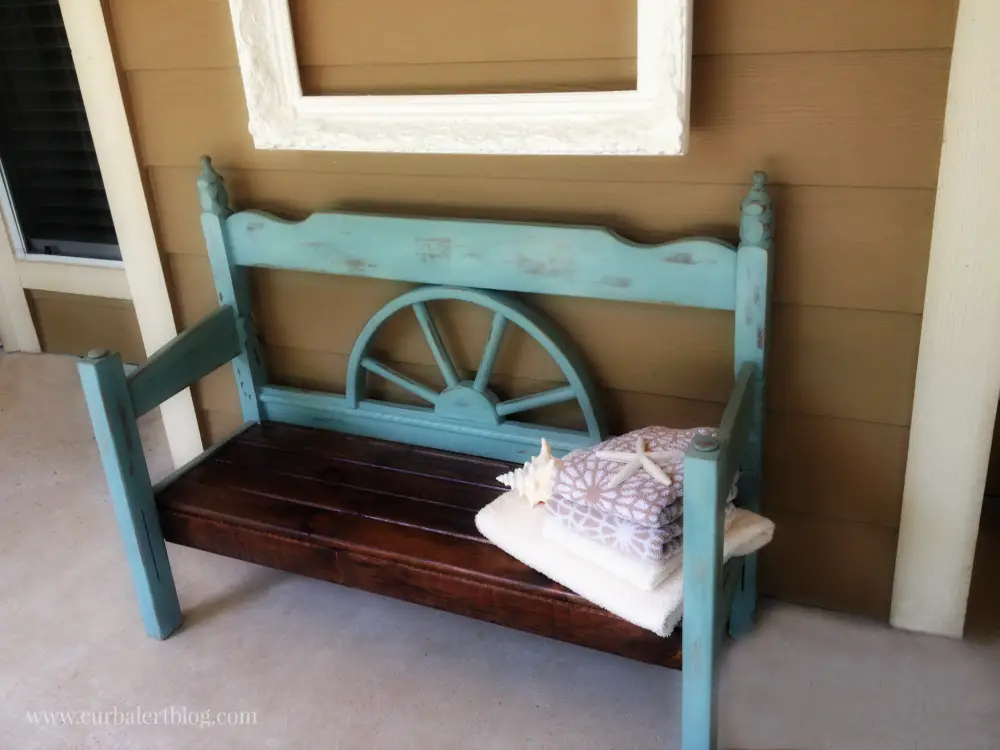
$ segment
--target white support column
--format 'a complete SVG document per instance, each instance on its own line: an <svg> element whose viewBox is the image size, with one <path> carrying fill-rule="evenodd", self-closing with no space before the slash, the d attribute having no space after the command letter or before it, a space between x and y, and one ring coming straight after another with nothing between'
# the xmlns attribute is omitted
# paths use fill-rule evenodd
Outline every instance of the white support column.
<svg viewBox="0 0 1000 750"><path fill-rule="evenodd" d="M172 339L177 332L126 110L108 28L101 0L60 0L60 6L107 196L124 263L127 279L146 353L151 353ZM179 466L200 454L203 447L190 390L184 390L159 407L174 465Z"/></svg>
<svg viewBox="0 0 1000 750"><path fill-rule="evenodd" d="M0 214L0 343L8 353L16 351L34 353L41 352L39 341L27 300L18 275L16 259L8 228L5 223L4 217Z"/></svg>
<svg viewBox="0 0 1000 750"><path fill-rule="evenodd" d="M896 627L957 637L962 635L992 436L1000 388L1000 87L1000 3L996 0L960 0L952 62L915 392L890 622Z"/></svg>

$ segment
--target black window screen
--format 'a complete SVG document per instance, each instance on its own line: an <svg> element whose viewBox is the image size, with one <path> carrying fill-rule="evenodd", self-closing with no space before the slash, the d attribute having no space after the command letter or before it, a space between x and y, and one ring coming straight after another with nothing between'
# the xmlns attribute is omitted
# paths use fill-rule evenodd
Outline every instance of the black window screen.
<svg viewBox="0 0 1000 750"><path fill-rule="evenodd" d="M96 258L120 259L117 240L58 3L58 0L0 0L0 161L6 189L6 214L16 241L22 242L25 252Z"/></svg>

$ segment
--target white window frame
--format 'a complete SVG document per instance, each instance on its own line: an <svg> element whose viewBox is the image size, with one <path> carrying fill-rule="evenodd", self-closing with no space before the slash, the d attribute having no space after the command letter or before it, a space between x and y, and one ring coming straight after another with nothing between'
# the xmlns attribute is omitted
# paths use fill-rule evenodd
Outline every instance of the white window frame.
<svg viewBox="0 0 1000 750"><path fill-rule="evenodd" d="M17 257L21 259L40 259L62 261L82 261L86 265L123 268L120 258L102 258L91 255L67 252L75 247L84 246L96 247L99 243L82 242L52 238L51 243L59 248L61 254L49 255L28 250L28 239L20 223L15 206L15 200L5 173L2 159L0 159L0 213L11 235ZM105 243L104 247L113 247L120 252L118 244Z"/></svg>
<svg viewBox="0 0 1000 750"><path fill-rule="evenodd" d="M24 234L17 215L14 199L0 162L0 230L4 235L0 252L13 257L2 261L7 271L6 281L2 281L4 298L17 299L22 290L38 290L127 300L132 298L123 261L66 255L46 255L27 251ZM23 323L31 318L22 313L15 316L22 321L20 332L8 334L12 341L29 343L18 345L17 350L38 351L37 334L34 330L28 332ZM93 129L88 112L88 125Z"/></svg>
<svg viewBox="0 0 1000 750"><path fill-rule="evenodd" d="M131 130L102 0L60 0L60 7L123 260L98 262L69 258L19 259L0 211L0 340L8 351L38 352L40 346L23 289L36 288L109 297L131 297L147 355L152 353L178 334ZM159 408L173 462L178 467L201 454L203 446L190 389L171 398ZM81 287L83 277L90 277L89 291ZM41 279L43 275L49 274L43 287Z"/></svg>
<svg viewBox="0 0 1000 750"><path fill-rule="evenodd" d="M131 296L123 261L64 255L48 255L27 252L23 232L17 217L10 191L0 165L0 223L6 230L7 241L4 245L4 251L13 255L13 270L17 277L9 280L11 284L19 283L22 289L49 291L129 300ZM9 294L17 294L13 288Z"/></svg>
<svg viewBox="0 0 1000 750"><path fill-rule="evenodd" d="M257 149L273 149L486 154L675 155L686 153L688 143L693 0L638 0L637 49L637 81L635 90L505 94L350 96L305 96L302 91L288 0L229 0L249 115L249 126Z"/></svg>

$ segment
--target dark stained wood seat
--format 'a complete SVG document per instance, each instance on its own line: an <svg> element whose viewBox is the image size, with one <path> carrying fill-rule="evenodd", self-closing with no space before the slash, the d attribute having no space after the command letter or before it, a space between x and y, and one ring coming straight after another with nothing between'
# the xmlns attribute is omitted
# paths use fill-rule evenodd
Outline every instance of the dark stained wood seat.
<svg viewBox="0 0 1000 750"><path fill-rule="evenodd" d="M681 663L680 634L665 640L596 607L506 554L480 535L473 520L477 511L497 497L502 489L495 477L511 468L504 462L323 430L268 422L252 426L157 494L156 500L164 535L168 541L421 604L655 664L679 668Z"/></svg>

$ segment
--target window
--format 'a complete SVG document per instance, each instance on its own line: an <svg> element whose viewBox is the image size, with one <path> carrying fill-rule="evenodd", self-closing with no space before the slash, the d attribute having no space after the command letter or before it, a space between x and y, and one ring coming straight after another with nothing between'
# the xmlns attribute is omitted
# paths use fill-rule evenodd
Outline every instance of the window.
<svg viewBox="0 0 1000 750"><path fill-rule="evenodd" d="M119 261L121 257L62 17L57 0L0 0L0 191L0 207L19 254L91 258Z"/></svg>

